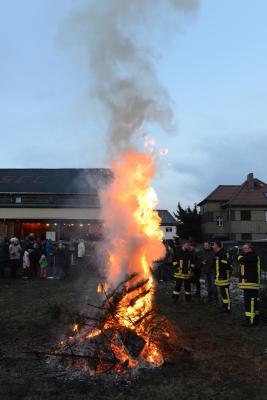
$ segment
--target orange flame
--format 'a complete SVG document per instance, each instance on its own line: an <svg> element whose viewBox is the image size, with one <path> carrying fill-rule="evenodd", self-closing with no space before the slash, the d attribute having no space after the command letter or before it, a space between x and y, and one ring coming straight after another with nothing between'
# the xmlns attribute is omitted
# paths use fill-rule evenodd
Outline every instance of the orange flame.
<svg viewBox="0 0 267 400"><path fill-rule="evenodd" d="M148 153L127 152L121 156L120 160L113 164L114 179L102 197L103 202L102 217L105 222L105 228L107 236L107 250L108 258L106 283L100 283L97 287L97 292L112 296L112 289L122 282L126 282L121 289L121 296L116 304L116 312L107 314L104 324L101 328L97 325L89 331L83 332L77 323L73 325L73 335L68 338L73 342L75 338L81 344L91 340L97 341L97 337L106 332L113 335L110 345L114 356L120 361L115 369L120 373L126 368L135 368L140 364L145 365L149 364L154 366L163 364L163 357L157 339L153 334L153 305L154 285L151 273L152 263L165 255L165 248L162 243L163 233L160 229L160 219L155 209L157 202L157 195L149 184L155 173L153 155ZM133 353L127 346L122 333L130 331L134 331L133 337L138 341L140 348L139 353ZM75 365L80 368L87 368L83 360L76 360ZM101 373L104 369L99 365L94 373ZM66 343L62 340L60 344L64 349ZM89 367L88 373L92 372ZM102 365L106 366L104 360Z"/></svg>
<svg viewBox="0 0 267 400"><path fill-rule="evenodd" d="M130 274L137 272L141 273L144 278L150 277L150 269L153 262L163 256L165 250L162 243L163 233L159 228L161 221L155 209L157 202L157 197L155 192L150 185L150 180L154 178L155 172L153 156L147 153L128 152L122 155L121 159L113 164L112 167L115 177L113 182L103 196L103 218L105 222L105 226L109 239L108 251L110 255L109 261L108 278L108 283L115 284L124 279L127 273Z"/></svg>
<svg viewBox="0 0 267 400"><path fill-rule="evenodd" d="M153 307L153 281L151 275L151 268L154 261L163 257L166 249L162 243L163 233L159 227L161 221L155 209L157 202L157 197L155 192L149 184L155 173L154 162L152 154L146 153L128 152L122 155L121 159L113 164L112 168L115 177L111 185L103 196L103 216L108 237L108 250L109 258L107 280L109 284L114 286L128 275L138 272L138 279L149 279L146 286L147 294L131 304L130 299L137 294L130 294L120 303L120 310L119 325L132 329L139 335L143 337L147 343L141 355L150 363L161 364L163 360L159 349L146 336L144 323L138 323ZM115 354L120 355L121 361L126 357L123 350L117 346L113 345ZM114 323L111 317L106 324L106 328L112 327ZM130 365L135 365L137 361L131 360Z"/></svg>

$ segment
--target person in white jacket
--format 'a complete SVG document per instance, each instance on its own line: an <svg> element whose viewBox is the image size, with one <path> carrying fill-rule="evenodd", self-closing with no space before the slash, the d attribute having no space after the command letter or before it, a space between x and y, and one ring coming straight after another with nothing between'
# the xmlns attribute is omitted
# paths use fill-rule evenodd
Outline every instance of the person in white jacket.
<svg viewBox="0 0 267 400"><path fill-rule="evenodd" d="M16 277L17 269L19 268L20 264L20 258L22 250L19 242L18 238L15 237L10 240L9 253L10 262L11 272L11 277L14 278Z"/></svg>
<svg viewBox="0 0 267 400"><path fill-rule="evenodd" d="M83 239L81 239L79 240L78 249L78 259L80 259L84 258L85 254L85 244Z"/></svg>
<svg viewBox="0 0 267 400"><path fill-rule="evenodd" d="M26 250L25 249L23 256L23 278L26 279L29 277L29 271L30 265L29 252Z"/></svg>

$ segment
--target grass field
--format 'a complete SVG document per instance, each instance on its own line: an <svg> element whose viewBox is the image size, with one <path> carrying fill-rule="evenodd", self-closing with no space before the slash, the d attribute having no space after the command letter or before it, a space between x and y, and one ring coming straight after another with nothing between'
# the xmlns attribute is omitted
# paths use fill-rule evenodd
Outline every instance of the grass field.
<svg viewBox="0 0 267 400"><path fill-rule="evenodd" d="M216 308L205 303L205 299L196 300L190 305L183 303L174 306L171 299L172 282L162 283L158 286L156 299L163 313L180 328L187 346L192 349L192 353L184 355L176 365L168 365L153 371L142 372L141 377L132 383L126 382L108 385L90 379L86 382L63 381L47 372L45 367L32 357L27 357L23 352L37 349L47 351L68 331L72 313L82 310L88 301L97 302L96 286L99 280L95 273L90 273L91 277L87 280L84 268L76 266L71 269L71 276L63 281L42 281L38 280L26 281L19 279L13 281L6 279L0 281L0 399L32 400L59 399L57 400L114 399L142 400L149 399L157 400L170 399L224 399L267 399L267 393L267 329L267 325L251 328L240 327L241 307L236 304L232 315L221 314Z"/></svg>

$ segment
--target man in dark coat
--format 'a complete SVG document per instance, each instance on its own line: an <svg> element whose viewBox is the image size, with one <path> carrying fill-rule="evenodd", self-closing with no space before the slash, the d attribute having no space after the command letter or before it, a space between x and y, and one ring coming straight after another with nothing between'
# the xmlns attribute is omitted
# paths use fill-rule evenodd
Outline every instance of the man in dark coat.
<svg viewBox="0 0 267 400"><path fill-rule="evenodd" d="M254 251L251 244L247 243L243 245L243 254L238 257L240 268L240 279L239 288L244 291L245 322L244 325L249 326L254 326L258 324L259 320L259 310L258 306L259 298L260 281L261 277L260 264L260 259Z"/></svg>
<svg viewBox="0 0 267 400"><path fill-rule="evenodd" d="M211 303L217 303L218 300L217 289L215 285L215 273L213 265L214 253L208 241L203 243L203 248L200 254L201 259L202 271L203 274L205 279L206 287L208 294L208 302Z"/></svg>
<svg viewBox="0 0 267 400"><path fill-rule="evenodd" d="M9 247L8 240L6 237L5 239L0 241L0 278L5 278L5 271L6 265L8 261L9 257Z"/></svg>
<svg viewBox="0 0 267 400"><path fill-rule="evenodd" d="M195 296L197 297L201 297L201 286L200 279L202 270L201 257L201 252L199 248L197 247L197 243L194 241L192 241L190 246L190 250L192 255L194 267L193 272L192 282L195 287Z"/></svg>
<svg viewBox="0 0 267 400"><path fill-rule="evenodd" d="M195 266L193 262L193 256L190 250L190 245L188 242L184 242L179 248L175 250L173 263L174 269L174 276L176 284L173 293L173 297L175 302L177 302L179 298L181 290L182 284L184 287L185 297L186 301L191 301L191 281L193 274L193 269Z"/></svg>
<svg viewBox="0 0 267 400"><path fill-rule="evenodd" d="M64 279L66 275L68 264L68 256L66 248L61 240L60 240L56 248L54 253L55 257L55 271L56 269L55 279Z"/></svg>

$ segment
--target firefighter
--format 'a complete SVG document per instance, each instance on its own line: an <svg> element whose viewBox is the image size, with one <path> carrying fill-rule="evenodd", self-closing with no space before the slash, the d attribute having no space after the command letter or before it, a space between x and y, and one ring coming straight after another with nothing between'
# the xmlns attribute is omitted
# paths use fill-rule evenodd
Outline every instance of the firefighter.
<svg viewBox="0 0 267 400"><path fill-rule="evenodd" d="M231 312L231 302L229 286L230 284L230 277L232 270L226 254L222 248L222 245L220 241L215 241L213 247L214 253L215 251L215 256L213 260L213 266L215 273L215 283L216 287L220 288L221 302L222 302L223 310L229 313Z"/></svg>
<svg viewBox="0 0 267 400"><path fill-rule="evenodd" d="M240 279L239 288L244 290L244 299L245 317L245 321L243 325L248 326L256 326L259 322L259 307L258 309L260 282L261 275L260 268L260 260L259 256L255 253L251 244L248 243L243 245L243 254L238 257L240 267L239 274Z"/></svg>
<svg viewBox="0 0 267 400"><path fill-rule="evenodd" d="M189 242L186 242L181 245L181 247L175 251L173 264L174 268L174 276L176 284L173 293L173 297L175 302L177 302L179 298L181 291L182 283L184 287L185 297L186 301L191 301L191 280L193 275L192 271L194 267L193 260L193 256L190 250L190 246Z"/></svg>

